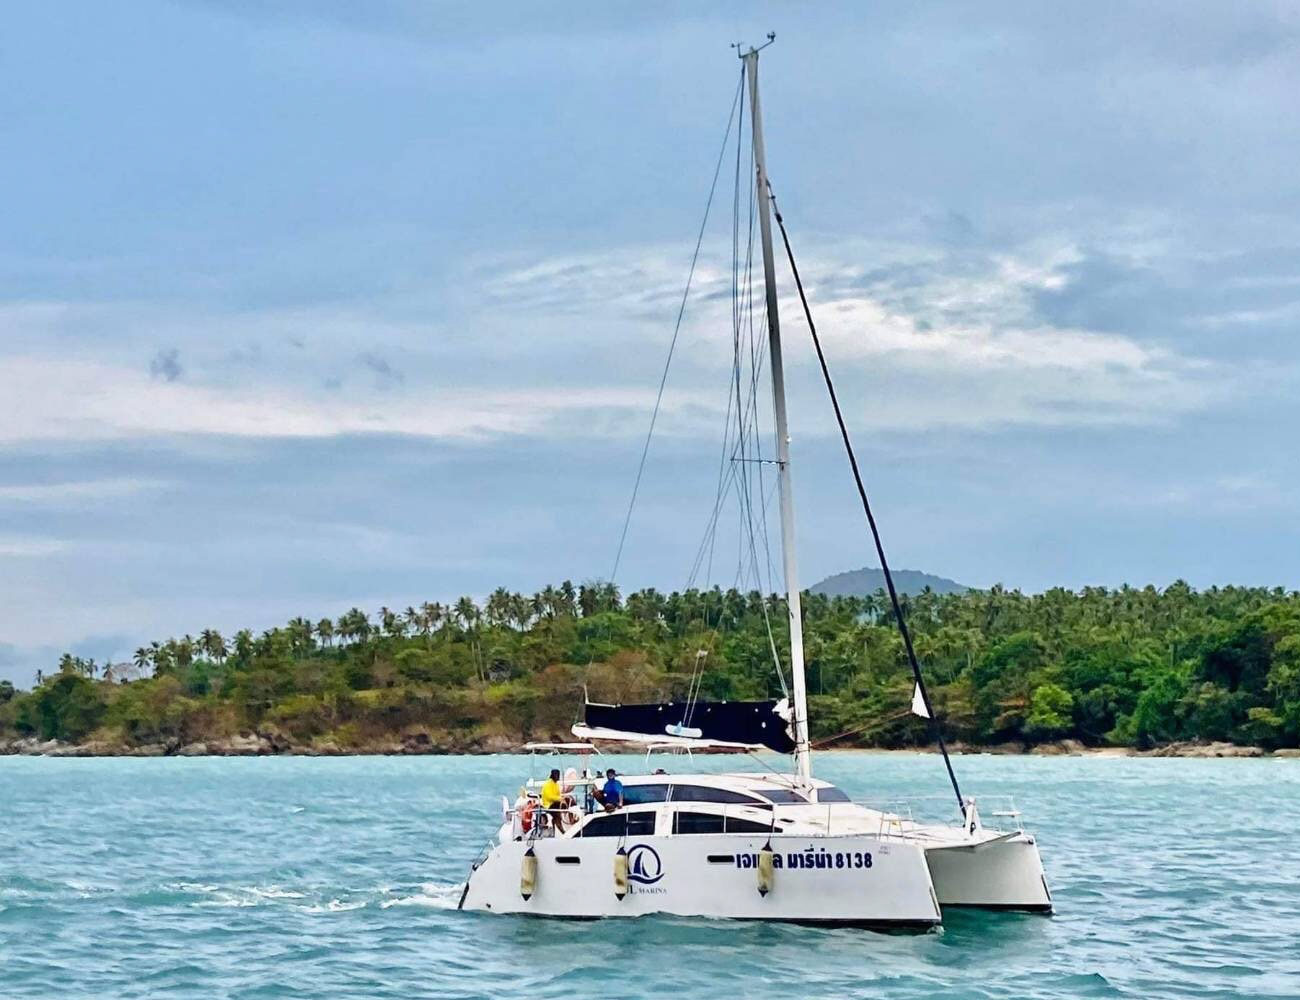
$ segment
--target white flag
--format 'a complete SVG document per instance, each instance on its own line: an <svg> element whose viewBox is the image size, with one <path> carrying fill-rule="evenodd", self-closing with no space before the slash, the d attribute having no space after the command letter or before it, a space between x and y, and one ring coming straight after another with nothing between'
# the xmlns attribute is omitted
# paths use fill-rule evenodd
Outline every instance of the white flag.
<svg viewBox="0 0 1300 1000"><path fill-rule="evenodd" d="M925 718L931 718L930 713L927 708L919 683L917 683L914 689L914 693L911 705L911 712L916 715Z"/></svg>

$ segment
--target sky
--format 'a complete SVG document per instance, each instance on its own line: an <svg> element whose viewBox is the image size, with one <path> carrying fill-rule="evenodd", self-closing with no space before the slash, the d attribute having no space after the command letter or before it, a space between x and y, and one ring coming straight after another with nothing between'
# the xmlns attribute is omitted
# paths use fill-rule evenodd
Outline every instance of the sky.
<svg viewBox="0 0 1300 1000"><path fill-rule="evenodd" d="M893 564L980 586L1255 585L1300 587L1298 331L1300 310L1300 11L1285 3L1178 2L1093 6L940 3L456 5L414 0L145 0L125 6L67 0L8 11L0 68L0 676L25 684L66 650L120 661L147 640L410 604L609 577L739 71L731 44L778 36L760 66L770 175L787 221ZM714 500L731 360L731 182L724 169L616 580L623 590L684 585ZM803 583L875 562L788 273L778 268L790 396L798 552Z"/></svg>

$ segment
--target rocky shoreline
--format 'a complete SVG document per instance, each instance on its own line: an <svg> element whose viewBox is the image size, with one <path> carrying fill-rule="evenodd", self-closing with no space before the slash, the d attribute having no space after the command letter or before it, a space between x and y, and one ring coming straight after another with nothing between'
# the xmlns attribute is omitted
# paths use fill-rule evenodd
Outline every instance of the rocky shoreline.
<svg viewBox="0 0 1300 1000"><path fill-rule="evenodd" d="M276 733L251 733L186 744L179 741L138 745L96 741L71 743L33 738L0 741L0 756L91 757L317 756L410 755L485 755L521 752L521 742L502 736L484 736L456 745L443 745L423 733L404 736L400 740L378 741L361 746L344 747L327 742L308 745L295 744ZM1178 742L1150 749L1118 747L1092 748L1072 739L1026 747L1016 743L985 746L953 745L952 752L959 755L1004 755L1220 758L1253 758L1270 757L1300 759L1300 748L1285 748L1273 750L1224 742ZM937 751L934 746L896 749L844 746L830 752L857 751L912 754ZM617 748L613 751L642 752L640 747Z"/></svg>

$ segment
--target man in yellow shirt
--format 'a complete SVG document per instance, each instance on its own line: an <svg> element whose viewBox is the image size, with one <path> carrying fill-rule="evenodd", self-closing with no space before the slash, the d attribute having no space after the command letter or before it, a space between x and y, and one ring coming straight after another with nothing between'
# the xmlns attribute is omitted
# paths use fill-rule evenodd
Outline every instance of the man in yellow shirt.
<svg viewBox="0 0 1300 1000"><path fill-rule="evenodd" d="M554 824L556 831L562 833L564 829L563 815L562 810L568 803L559 783L561 773L559 769L552 769L548 780L543 783L540 793L540 803L542 808Z"/></svg>

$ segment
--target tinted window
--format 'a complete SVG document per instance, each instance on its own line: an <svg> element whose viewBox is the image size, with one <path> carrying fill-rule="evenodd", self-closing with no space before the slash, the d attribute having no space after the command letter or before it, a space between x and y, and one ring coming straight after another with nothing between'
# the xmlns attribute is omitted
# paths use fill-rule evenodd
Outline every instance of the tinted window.
<svg viewBox="0 0 1300 1000"><path fill-rule="evenodd" d="M769 824L726 815L725 820L725 831L729 833L759 833L766 834L772 832Z"/></svg>
<svg viewBox="0 0 1300 1000"><path fill-rule="evenodd" d="M629 784L624 786L624 805L658 803L666 800L669 786L665 784L639 784L633 785Z"/></svg>
<svg viewBox="0 0 1300 1000"><path fill-rule="evenodd" d="M653 835L655 827L655 811L643 810L635 812L618 812L593 818L582 828L580 835L584 837L612 837Z"/></svg>
<svg viewBox="0 0 1300 1000"><path fill-rule="evenodd" d="M821 788L817 790L817 800L819 803L842 802L850 802L851 800L847 794L837 787L830 786Z"/></svg>
<svg viewBox="0 0 1300 1000"><path fill-rule="evenodd" d="M724 832L723 827L723 817L719 815L687 812L676 812L674 816L673 834L711 834Z"/></svg>
<svg viewBox="0 0 1300 1000"><path fill-rule="evenodd" d="M785 789L762 789L757 792L771 802L784 804L789 803L804 804L808 801L803 796L791 790Z"/></svg>
<svg viewBox="0 0 1300 1000"><path fill-rule="evenodd" d="M598 816L588 822L582 829L580 835L584 837L620 837L626 835L627 827L627 814L621 813L615 813L604 816Z"/></svg>
<svg viewBox="0 0 1300 1000"><path fill-rule="evenodd" d="M730 790L699 786L678 784L672 786L671 798L673 802L684 801L750 805L756 808L771 808L767 804L752 796Z"/></svg>

